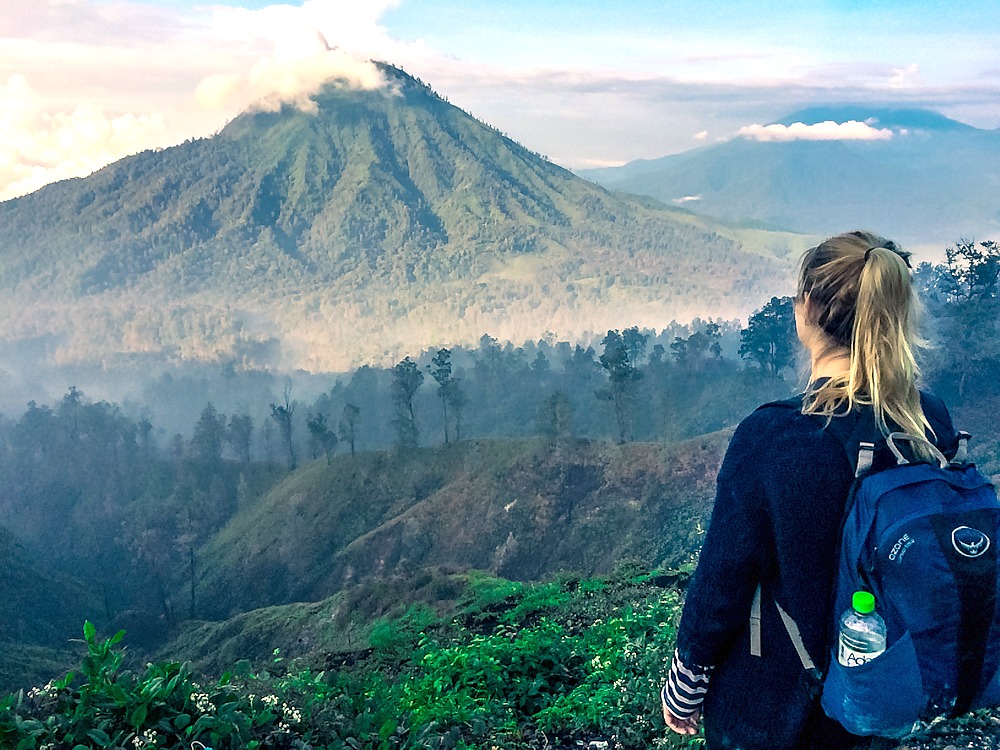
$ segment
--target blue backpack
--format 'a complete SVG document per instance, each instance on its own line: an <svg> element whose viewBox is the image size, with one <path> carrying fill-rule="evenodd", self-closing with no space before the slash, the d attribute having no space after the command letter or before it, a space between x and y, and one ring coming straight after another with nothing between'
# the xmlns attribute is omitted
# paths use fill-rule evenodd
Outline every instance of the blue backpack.
<svg viewBox="0 0 1000 750"><path fill-rule="evenodd" d="M997 569L1000 540L1000 507L994 486L967 460L968 433L959 433L956 456L950 461L926 439L897 432L882 439L861 423L846 435L835 420L830 428L844 446L856 476L844 509L830 627L829 669L822 675L805 648L796 623L778 603L774 603L804 668L820 691L824 712L856 735L900 738L913 731L919 721L1000 705L1000 580ZM887 650L860 666L844 667L837 661L835 647L840 616L850 607L854 591L870 591L887 626ZM751 654L760 656L761 591L759 586L751 610ZM929 445L936 462L913 460L908 442ZM801 401L793 399L773 405L799 408Z"/></svg>
<svg viewBox="0 0 1000 750"><path fill-rule="evenodd" d="M959 449L951 462L926 439L896 432L879 442L891 452L896 464L876 470L876 442L862 440L846 446L856 477L848 498L841 537L831 629L835 636L841 614L850 607L853 591L871 591L887 627L887 650L862 666L842 667L831 648L830 666L823 680L821 704L825 712L854 734L899 737L911 732L917 722L942 715L958 715L974 708L1000 705L1000 577L998 573L998 545L1000 541L1000 507L994 486L967 460L968 433L959 433ZM917 442L929 446L937 463L908 459L905 444Z"/></svg>

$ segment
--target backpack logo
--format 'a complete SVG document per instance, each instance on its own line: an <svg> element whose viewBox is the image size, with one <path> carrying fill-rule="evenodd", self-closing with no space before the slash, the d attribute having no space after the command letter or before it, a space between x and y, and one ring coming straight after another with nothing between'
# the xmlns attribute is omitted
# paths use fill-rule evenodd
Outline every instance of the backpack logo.
<svg viewBox="0 0 1000 750"><path fill-rule="evenodd" d="M990 539L984 532L965 526L956 527L952 532L952 542L953 546L958 553L969 558L975 558L980 556L988 550L991 542Z"/></svg>
<svg viewBox="0 0 1000 750"><path fill-rule="evenodd" d="M915 540L908 534L904 534L893 546L888 555L888 560L896 562L901 562L904 555L913 544L915 544Z"/></svg>

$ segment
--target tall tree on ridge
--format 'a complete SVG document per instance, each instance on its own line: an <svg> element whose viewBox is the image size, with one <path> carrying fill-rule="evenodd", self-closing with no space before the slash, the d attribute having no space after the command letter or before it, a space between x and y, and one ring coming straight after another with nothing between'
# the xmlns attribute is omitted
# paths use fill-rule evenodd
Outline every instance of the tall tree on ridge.
<svg viewBox="0 0 1000 750"><path fill-rule="evenodd" d="M446 348L441 348L432 360L433 367L429 365L427 369L431 374L438 386L437 393L442 404L444 427L444 443L449 444L449 406L458 406L459 410L464 406L464 398L457 398L459 387L458 381L452 377L451 351ZM456 434L459 429L456 424Z"/></svg>
<svg viewBox="0 0 1000 750"><path fill-rule="evenodd" d="M250 448L253 431L253 421L249 414L235 414L230 417L228 425L226 429L225 438L237 455L241 464L248 465L251 460Z"/></svg>
<svg viewBox="0 0 1000 750"><path fill-rule="evenodd" d="M327 425L326 416L321 413L315 415L309 414L307 420L307 425L310 435L310 440L314 447L314 458L318 457L318 452L321 451L325 454L327 465L331 464L331 458L338 442L337 434Z"/></svg>
<svg viewBox="0 0 1000 750"><path fill-rule="evenodd" d="M407 356L393 368L392 397L395 407L396 415L393 421L397 431L397 440L399 447L405 448L417 447L419 440L419 433L415 417L413 398L423 381L424 376L416 364Z"/></svg>
<svg viewBox="0 0 1000 750"><path fill-rule="evenodd" d="M343 406L341 419L338 426L339 438L348 443L350 447L351 455L354 456L356 451L356 443L360 418L360 410L358 406L349 402Z"/></svg>
<svg viewBox="0 0 1000 750"><path fill-rule="evenodd" d="M631 436L632 411L634 398L634 384L641 377L641 373L635 366L630 357L630 347L618 330L609 330L602 342L604 351L599 358L600 364L609 376L609 386L594 392L599 399L611 401L614 405L620 444L626 443ZM634 338L631 347L634 351L640 351ZM645 342L642 342L641 349L645 349Z"/></svg>
<svg viewBox="0 0 1000 750"><path fill-rule="evenodd" d="M226 428L226 415L218 414L213 404L208 402L202 412L198 421L195 425L193 435L190 444L196 459L212 468L222 460L222 449Z"/></svg>
<svg viewBox="0 0 1000 750"><path fill-rule="evenodd" d="M741 331L741 344L739 353L742 358L755 360L760 366L762 371L774 379L778 378L782 370L792 366L795 360L795 346L796 338L793 305L791 297L773 298L750 317L747 328Z"/></svg>

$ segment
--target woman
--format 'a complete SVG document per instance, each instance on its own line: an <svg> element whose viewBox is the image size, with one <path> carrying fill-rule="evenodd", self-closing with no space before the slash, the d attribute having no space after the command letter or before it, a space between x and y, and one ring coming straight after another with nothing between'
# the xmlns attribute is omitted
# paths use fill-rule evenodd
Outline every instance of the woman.
<svg viewBox="0 0 1000 750"><path fill-rule="evenodd" d="M797 335L811 357L810 384L794 409L782 404L761 406L736 429L719 474L716 501L697 569L688 592L671 671L662 693L664 719L678 734L695 734L703 711L708 749L869 748L873 740L851 735L821 712L816 689L802 665L774 604L779 603L798 624L806 650L815 657L828 654L827 640L840 521L853 475L841 435L874 426L884 434L894 430L926 435L948 455L953 455L957 441L947 410L937 397L917 391L913 325L915 304L906 254L893 243L869 232L852 232L831 238L806 252L800 266L795 313ZM763 592L761 617L762 657L750 655L750 609L758 585Z"/></svg>

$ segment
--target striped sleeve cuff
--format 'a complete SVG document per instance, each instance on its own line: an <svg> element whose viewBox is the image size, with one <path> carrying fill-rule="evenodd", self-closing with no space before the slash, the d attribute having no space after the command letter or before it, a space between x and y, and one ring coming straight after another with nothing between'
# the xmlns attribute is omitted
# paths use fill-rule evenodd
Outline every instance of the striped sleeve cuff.
<svg viewBox="0 0 1000 750"><path fill-rule="evenodd" d="M676 649L668 677L661 691L661 699L665 707L675 716L680 719L688 719L699 710L707 692L712 667L706 667L695 665L686 665L680 660Z"/></svg>

